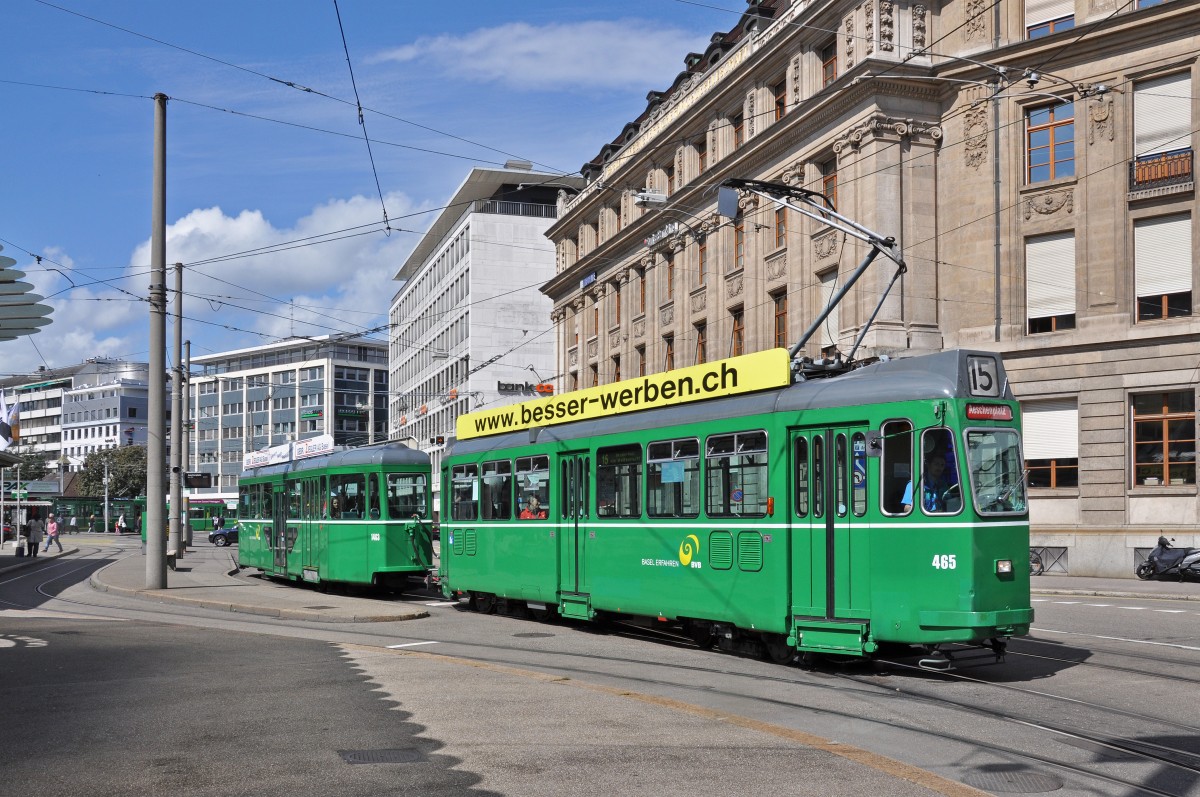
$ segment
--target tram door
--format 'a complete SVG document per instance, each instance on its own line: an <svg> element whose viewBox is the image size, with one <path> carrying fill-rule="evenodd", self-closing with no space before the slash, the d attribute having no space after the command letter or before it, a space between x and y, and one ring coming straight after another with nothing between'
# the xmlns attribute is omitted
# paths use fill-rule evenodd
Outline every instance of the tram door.
<svg viewBox="0 0 1200 797"><path fill-rule="evenodd" d="M869 527L867 515L869 489L866 431L864 427L793 430L790 437L791 518L794 530L793 560L794 610L798 616L829 621L853 620L867 617L870 609L870 586Z"/></svg>
<svg viewBox="0 0 1200 797"><path fill-rule="evenodd" d="M586 529L591 471L591 457L589 452L580 451L561 454L558 459L559 494L558 501L559 527L558 531L559 549L559 588L561 592L576 593L586 591L582 580L581 566Z"/></svg>
<svg viewBox="0 0 1200 797"><path fill-rule="evenodd" d="M270 539L273 552L273 571L277 574L285 574L287 567L287 517L288 495L283 486L278 486L273 490L272 517L273 521Z"/></svg>

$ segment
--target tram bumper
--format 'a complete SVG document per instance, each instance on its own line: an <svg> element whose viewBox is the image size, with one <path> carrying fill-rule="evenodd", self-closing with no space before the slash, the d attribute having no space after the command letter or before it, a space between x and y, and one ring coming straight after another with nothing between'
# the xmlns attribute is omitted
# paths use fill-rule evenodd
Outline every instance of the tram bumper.
<svg viewBox="0 0 1200 797"><path fill-rule="evenodd" d="M981 629L991 629L998 634L1007 635L1025 633L1034 618L1034 610L1029 608L979 612L961 611L919 611L918 621L921 628L931 630L958 628Z"/></svg>

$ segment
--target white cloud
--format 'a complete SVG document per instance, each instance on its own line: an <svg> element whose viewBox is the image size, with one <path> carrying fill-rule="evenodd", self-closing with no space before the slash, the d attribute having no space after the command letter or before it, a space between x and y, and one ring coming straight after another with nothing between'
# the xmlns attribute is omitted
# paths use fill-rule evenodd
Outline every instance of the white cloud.
<svg viewBox="0 0 1200 797"><path fill-rule="evenodd" d="M690 50L707 45L702 35L644 20L632 19L616 21L594 21L536 26L520 22L476 30L461 36L447 35L423 37L410 44L377 55L373 60L412 63L434 68L448 76L481 83L499 83L518 90L556 90L650 88L656 80L661 88L683 69L682 56Z"/></svg>

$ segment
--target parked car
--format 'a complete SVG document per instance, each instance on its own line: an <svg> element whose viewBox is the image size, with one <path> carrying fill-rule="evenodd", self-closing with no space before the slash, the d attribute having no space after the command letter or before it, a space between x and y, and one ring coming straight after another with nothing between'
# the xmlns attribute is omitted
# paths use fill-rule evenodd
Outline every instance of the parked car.
<svg viewBox="0 0 1200 797"><path fill-rule="evenodd" d="M209 532L208 541L218 547L222 547L238 543L238 526L235 525L229 528L223 528Z"/></svg>

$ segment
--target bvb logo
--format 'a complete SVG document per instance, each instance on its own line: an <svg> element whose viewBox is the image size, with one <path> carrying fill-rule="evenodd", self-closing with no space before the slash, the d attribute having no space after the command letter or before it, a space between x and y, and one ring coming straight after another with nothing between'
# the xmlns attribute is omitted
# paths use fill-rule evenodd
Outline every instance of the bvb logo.
<svg viewBox="0 0 1200 797"><path fill-rule="evenodd" d="M685 567L689 566L694 556L699 553L700 545L699 539L696 535L692 534L687 536L681 544L679 551L679 559L681 564Z"/></svg>

